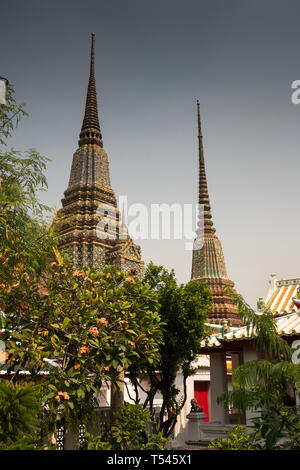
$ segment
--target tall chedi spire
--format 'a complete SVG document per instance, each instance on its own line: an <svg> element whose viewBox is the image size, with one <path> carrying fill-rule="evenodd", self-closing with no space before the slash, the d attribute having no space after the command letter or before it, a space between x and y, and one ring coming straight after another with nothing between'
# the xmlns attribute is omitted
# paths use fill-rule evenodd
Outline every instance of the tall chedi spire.
<svg viewBox="0 0 300 470"><path fill-rule="evenodd" d="M215 234L216 230L213 224L207 182L204 157L203 140L200 115L200 105L198 100L197 102L198 135L199 155L199 197L198 201L202 208L201 212L203 228L203 237L199 246L199 239L194 245L192 265L192 274L191 278L207 284L212 292L213 300L213 307L207 320L211 323L221 324L225 319L233 326L241 325L237 307L233 302L230 295L226 292L228 288L233 289L235 284L228 279L221 242Z"/></svg>
<svg viewBox="0 0 300 470"><path fill-rule="evenodd" d="M111 186L108 156L104 149L98 114L95 74L95 34L92 32L91 42L90 71L84 116L78 143L78 149L74 152L68 187L65 192L62 201L62 209L58 212L61 217L60 232L61 237L60 249L68 253L75 267L87 266L101 269L107 264L115 264L121 269L132 267L141 273L143 264L141 259L140 248L134 244L130 237L120 240L120 215L115 194ZM129 259L126 258L129 248L131 253Z"/></svg>
<svg viewBox="0 0 300 470"><path fill-rule="evenodd" d="M90 64L90 74L87 93L86 100L85 112L81 130L79 143L79 147L82 147L83 145L95 143L96 144L103 148L102 134L101 133L98 115L97 99L96 90L95 76L94 61L94 43L95 33L92 33L91 55Z"/></svg>

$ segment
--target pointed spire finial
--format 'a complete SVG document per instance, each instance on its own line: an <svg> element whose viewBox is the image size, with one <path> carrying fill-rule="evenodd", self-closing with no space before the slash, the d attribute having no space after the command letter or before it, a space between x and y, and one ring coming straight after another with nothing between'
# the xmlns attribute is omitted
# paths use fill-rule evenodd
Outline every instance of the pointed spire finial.
<svg viewBox="0 0 300 470"><path fill-rule="evenodd" d="M197 99L197 108L198 130L198 134L199 156L199 198L198 203L204 205L204 234L208 234L213 235L216 231L213 225L212 218L209 196L208 191L204 159L203 138L201 126L200 109L200 103Z"/></svg>
<svg viewBox="0 0 300 470"><path fill-rule="evenodd" d="M91 48L90 69L90 73L87 93L86 100L85 112L80 135L79 146L90 144L96 144L103 148L102 136L100 128L98 114L97 99L95 79L94 56L94 44L95 34L94 31L91 35Z"/></svg>
<svg viewBox="0 0 300 470"><path fill-rule="evenodd" d="M125 202L123 202L122 210L122 214L120 228L120 232L119 230L120 235L119 236L120 240L127 240L129 236L128 229L126 224L125 207Z"/></svg>
<svg viewBox="0 0 300 470"><path fill-rule="evenodd" d="M202 134L201 124L200 113L200 103L198 99L197 101L197 110L198 126L198 137L203 137Z"/></svg>

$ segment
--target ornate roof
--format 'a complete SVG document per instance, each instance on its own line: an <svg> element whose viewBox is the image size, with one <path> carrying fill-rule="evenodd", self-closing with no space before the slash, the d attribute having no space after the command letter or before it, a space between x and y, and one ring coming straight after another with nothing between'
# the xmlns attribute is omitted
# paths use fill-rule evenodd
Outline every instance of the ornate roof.
<svg viewBox="0 0 300 470"><path fill-rule="evenodd" d="M219 333L206 338L201 343L201 348L209 348L213 349L222 347L223 343L227 343L239 341L249 340L253 340L256 335L255 329L250 328L248 329L246 325L244 327L232 329L231 331L223 335ZM285 315L276 318L276 325L277 331L280 335L285 337L300 336L300 313L293 313Z"/></svg>
<svg viewBox="0 0 300 470"><path fill-rule="evenodd" d="M274 315L278 315L286 313L300 312L300 279L296 278L284 280L278 280L276 274L272 274L269 283L269 290L266 297L264 301L264 307L271 311Z"/></svg>

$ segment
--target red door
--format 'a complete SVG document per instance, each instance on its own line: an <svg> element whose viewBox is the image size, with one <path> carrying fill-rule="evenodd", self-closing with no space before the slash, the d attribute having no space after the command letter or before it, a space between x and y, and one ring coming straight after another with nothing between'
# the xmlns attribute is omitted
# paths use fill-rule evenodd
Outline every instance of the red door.
<svg viewBox="0 0 300 470"><path fill-rule="evenodd" d="M197 402L201 407L203 411L206 415L205 422L209 422L209 418L208 397L208 388L209 382L205 381L194 381L194 396L197 401Z"/></svg>

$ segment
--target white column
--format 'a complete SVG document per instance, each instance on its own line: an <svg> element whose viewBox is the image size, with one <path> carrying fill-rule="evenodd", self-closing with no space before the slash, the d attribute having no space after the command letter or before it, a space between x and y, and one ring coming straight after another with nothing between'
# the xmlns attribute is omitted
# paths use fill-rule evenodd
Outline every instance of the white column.
<svg viewBox="0 0 300 470"><path fill-rule="evenodd" d="M232 372L243 363L243 355L241 351L231 353L232 365ZM236 415L237 416L232 416L233 422L231 419L231 423L246 424L246 416L245 412L239 412L238 410L234 409L232 411L232 415ZM232 386L232 390L236 389L236 388Z"/></svg>
<svg viewBox="0 0 300 470"><path fill-rule="evenodd" d="M261 354L256 350L254 346L250 346L248 347L244 347L243 350L243 363L261 359ZM253 424L251 420L253 418L259 415L258 410L251 409L247 409L245 413L246 415L246 424L247 426L251 426Z"/></svg>
<svg viewBox="0 0 300 470"><path fill-rule="evenodd" d="M228 411L221 405L217 404L217 398L222 392L227 391L227 382L226 359L226 352L214 352L210 354L210 373L211 379L210 383L211 397L211 422L218 422L222 424L228 423Z"/></svg>
<svg viewBox="0 0 300 470"><path fill-rule="evenodd" d="M64 450L77 450L78 448L78 436L75 435L74 431L70 428L66 428L65 432L64 441Z"/></svg>

